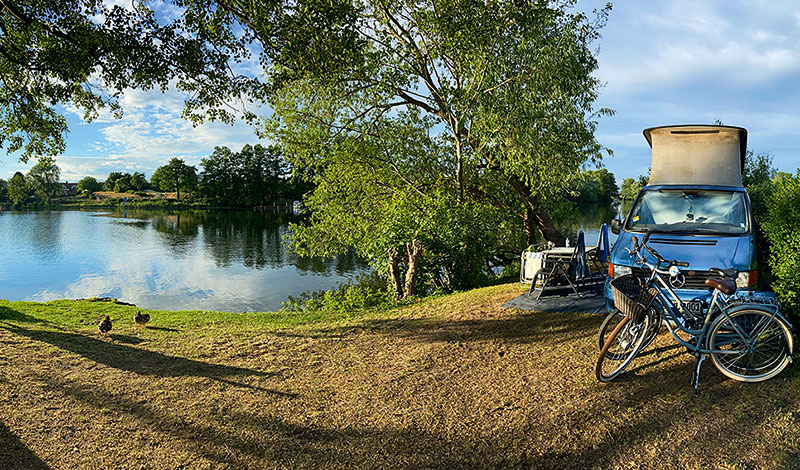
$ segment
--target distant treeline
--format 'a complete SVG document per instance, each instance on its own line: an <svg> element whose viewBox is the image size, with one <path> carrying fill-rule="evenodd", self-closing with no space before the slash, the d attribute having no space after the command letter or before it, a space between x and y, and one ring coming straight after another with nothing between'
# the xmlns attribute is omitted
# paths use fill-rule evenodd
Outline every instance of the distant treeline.
<svg viewBox="0 0 800 470"><path fill-rule="evenodd" d="M576 202L610 202L619 199L619 191L614 174L603 168L595 170L585 170L576 176L575 190L572 193L571 199Z"/></svg>
<svg viewBox="0 0 800 470"><path fill-rule="evenodd" d="M306 179L294 173L277 146L245 145L238 153L226 147L216 147L211 155L201 160L199 170L178 158L172 158L167 164L156 169L149 181L142 172L127 173L111 172L104 182L88 175L78 182L75 191L77 197L92 197L95 192L110 191L118 193L133 193L144 197L148 196L147 189L167 193L175 193L177 200L189 200L216 206L241 207L251 207L267 205L276 201L298 200L314 186ZM11 202L16 205L32 202L48 204L53 199L68 194L70 188L59 182L60 170L52 158L43 158L26 174L18 172L7 182L0 178L0 202Z"/></svg>

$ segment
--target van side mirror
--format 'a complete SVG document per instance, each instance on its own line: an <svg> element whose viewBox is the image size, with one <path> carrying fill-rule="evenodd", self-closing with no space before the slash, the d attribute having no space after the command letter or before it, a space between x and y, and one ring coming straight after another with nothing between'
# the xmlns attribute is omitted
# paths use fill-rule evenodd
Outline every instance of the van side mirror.
<svg viewBox="0 0 800 470"><path fill-rule="evenodd" d="M614 234L619 235L621 231L622 221L619 219L613 219L610 226L611 230Z"/></svg>

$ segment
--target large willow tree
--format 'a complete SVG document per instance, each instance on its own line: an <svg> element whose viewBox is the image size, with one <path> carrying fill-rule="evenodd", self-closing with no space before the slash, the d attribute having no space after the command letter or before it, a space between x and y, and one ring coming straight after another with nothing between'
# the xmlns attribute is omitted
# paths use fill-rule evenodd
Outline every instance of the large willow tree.
<svg viewBox="0 0 800 470"><path fill-rule="evenodd" d="M568 11L574 2L453 0L373 0L354 3L357 59L327 72L300 75L286 81L273 97L274 113L266 128L296 160L295 165L314 167L318 188L307 202L313 213L311 226L295 228L295 245L321 255L351 246L372 259L383 259L398 296L413 294L421 254L427 252L431 272L455 285L474 284L476 269L511 246L501 230L524 232L529 244L537 232L559 244L565 239L552 222L548 208L587 161L599 159L602 148L594 138L595 119L609 110L592 110L599 84L591 74L597 66L590 47L608 14L608 6L592 21L580 13ZM277 65L271 70L278 76L293 75Z"/></svg>

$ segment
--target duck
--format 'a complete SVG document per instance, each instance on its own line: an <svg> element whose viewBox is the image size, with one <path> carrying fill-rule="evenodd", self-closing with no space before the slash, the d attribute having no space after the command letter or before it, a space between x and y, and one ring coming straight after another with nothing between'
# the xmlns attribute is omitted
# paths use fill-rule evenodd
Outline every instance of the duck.
<svg viewBox="0 0 800 470"><path fill-rule="evenodd" d="M106 316L98 325L98 334L102 334L108 336L108 335L112 328L112 321L109 316Z"/></svg>
<svg viewBox="0 0 800 470"><path fill-rule="evenodd" d="M138 326L140 326L144 327L150 320L150 314L146 313L142 313L141 311L137 311L134 316L134 320Z"/></svg>

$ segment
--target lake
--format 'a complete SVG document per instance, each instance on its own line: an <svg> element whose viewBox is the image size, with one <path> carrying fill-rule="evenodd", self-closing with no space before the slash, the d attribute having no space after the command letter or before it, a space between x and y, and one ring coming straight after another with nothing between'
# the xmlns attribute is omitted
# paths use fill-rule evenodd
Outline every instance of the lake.
<svg viewBox="0 0 800 470"><path fill-rule="evenodd" d="M98 297L112 297L149 309L179 310L276 311L289 296L297 296L304 292L331 289L355 279L371 269L353 253L329 259L299 257L287 251L283 239L290 222L296 220L291 214L247 211L190 211L129 210L125 212L65 211L0 212L0 299L41 301ZM616 212L611 206L585 205L569 218L570 222L561 227L573 240L578 228L585 228L587 245L596 244L599 225L610 220Z"/></svg>
<svg viewBox="0 0 800 470"><path fill-rule="evenodd" d="M240 211L165 211L130 210L123 212L49 211L0 213L0 298L41 301L98 297L112 297L149 309L183 310L188 309L236 311L276 311L289 296L296 296L304 292L334 288L370 270L367 264L352 254L329 259L300 257L288 252L282 240L293 215Z"/></svg>

